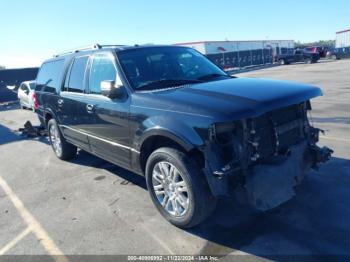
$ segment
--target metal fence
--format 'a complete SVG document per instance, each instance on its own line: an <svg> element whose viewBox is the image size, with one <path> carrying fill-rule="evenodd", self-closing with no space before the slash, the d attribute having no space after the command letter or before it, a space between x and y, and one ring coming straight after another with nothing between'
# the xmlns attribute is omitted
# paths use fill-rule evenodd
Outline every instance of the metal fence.
<svg viewBox="0 0 350 262"><path fill-rule="evenodd" d="M13 101L17 99L17 95L6 87L8 85L14 85L18 87L19 86L21 82L35 79L38 71L38 68L24 68L22 69L10 69L0 70L0 103L5 102Z"/></svg>
<svg viewBox="0 0 350 262"><path fill-rule="evenodd" d="M348 47L336 48L336 54L337 58L341 58L339 59L346 58L350 58L350 46Z"/></svg>
<svg viewBox="0 0 350 262"><path fill-rule="evenodd" d="M270 48L266 48L264 49L247 50L241 51L229 52L225 52L214 54L208 54L207 57L213 62L220 67L225 69L230 68L241 68L245 67L261 65L272 64L277 61L275 59L276 55L280 54L284 54L289 52L294 49L281 48L281 49L274 50Z"/></svg>

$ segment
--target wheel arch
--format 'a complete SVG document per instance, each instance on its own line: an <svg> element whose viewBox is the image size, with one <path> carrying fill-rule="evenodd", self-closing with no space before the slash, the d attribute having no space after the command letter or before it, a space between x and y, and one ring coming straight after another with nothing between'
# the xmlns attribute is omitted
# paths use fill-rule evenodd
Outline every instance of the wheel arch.
<svg viewBox="0 0 350 262"><path fill-rule="evenodd" d="M49 120L54 119L57 121L56 115L54 113L51 109L47 108L46 110L45 108L44 115L45 125L47 128L47 125L49 121Z"/></svg>
<svg viewBox="0 0 350 262"><path fill-rule="evenodd" d="M180 135L176 134L175 133L165 129L161 129L157 128L158 129L153 129L148 131L142 138L139 149L140 150L139 163L141 169L144 173L147 160L151 153L160 148L164 147L168 147L177 149L196 158L199 164L204 166L204 157L201 151L199 150L197 145L189 140Z"/></svg>

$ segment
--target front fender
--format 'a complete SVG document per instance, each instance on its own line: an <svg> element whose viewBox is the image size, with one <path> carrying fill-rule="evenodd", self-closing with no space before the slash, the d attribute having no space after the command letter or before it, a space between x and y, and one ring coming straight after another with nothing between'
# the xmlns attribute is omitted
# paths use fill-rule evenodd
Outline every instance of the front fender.
<svg viewBox="0 0 350 262"><path fill-rule="evenodd" d="M136 147L139 151L143 143L148 138L152 136L163 136L168 138L174 141L179 144L187 151L189 151L194 148L200 146L204 144L204 142L197 132L191 127L179 120L175 120L168 117L158 117L152 117L144 121L139 129L136 133L136 137L134 141L136 142Z"/></svg>

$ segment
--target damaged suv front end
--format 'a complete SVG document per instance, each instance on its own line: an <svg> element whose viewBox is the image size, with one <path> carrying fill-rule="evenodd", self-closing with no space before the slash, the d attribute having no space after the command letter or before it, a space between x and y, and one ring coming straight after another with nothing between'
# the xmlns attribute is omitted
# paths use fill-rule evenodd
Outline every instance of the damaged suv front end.
<svg viewBox="0 0 350 262"><path fill-rule="evenodd" d="M310 100L267 112L259 116L226 123L216 123L211 125L208 132L208 139L204 150L207 180L213 194L222 197L231 197L237 187L241 187L245 189L249 202L257 209L264 211L275 207L285 202L294 196L294 187L301 182L310 169L317 169L319 163L329 160L333 151L326 147L320 148L316 144L319 140L319 133L323 131L313 127L308 118L308 112L311 108Z"/></svg>

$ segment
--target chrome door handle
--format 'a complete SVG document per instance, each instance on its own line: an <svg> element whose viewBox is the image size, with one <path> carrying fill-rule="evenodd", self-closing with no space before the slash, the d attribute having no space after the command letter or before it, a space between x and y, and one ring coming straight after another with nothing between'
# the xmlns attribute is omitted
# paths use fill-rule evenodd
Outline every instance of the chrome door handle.
<svg viewBox="0 0 350 262"><path fill-rule="evenodd" d="M92 113L94 109L94 105L90 104L87 104L86 107L86 109L88 113Z"/></svg>
<svg viewBox="0 0 350 262"><path fill-rule="evenodd" d="M57 101L59 106L62 106L64 102L64 100L62 99L60 99Z"/></svg>

